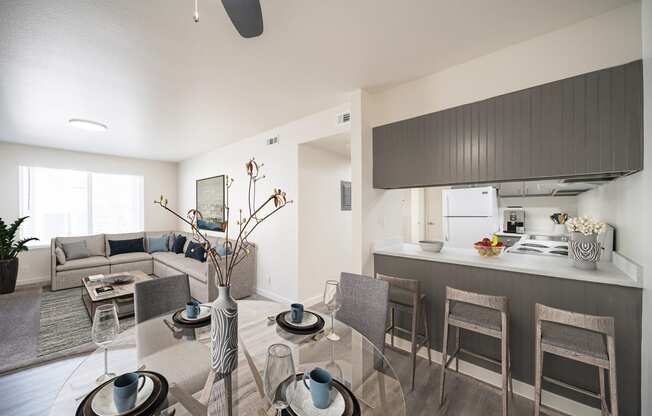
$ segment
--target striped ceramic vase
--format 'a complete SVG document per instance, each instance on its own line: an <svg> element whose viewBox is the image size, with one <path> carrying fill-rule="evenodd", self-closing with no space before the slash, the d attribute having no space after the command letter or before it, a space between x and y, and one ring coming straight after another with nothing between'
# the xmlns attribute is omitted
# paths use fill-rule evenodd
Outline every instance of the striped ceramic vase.
<svg viewBox="0 0 652 416"><path fill-rule="evenodd" d="M219 374L229 374L237 368L238 356L238 309L237 304L230 294L230 286L218 286L218 296L213 305L211 312L211 365L214 371Z"/></svg>
<svg viewBox="0 0 652 416"><path fill-rule="evenodd" d="M569 258L573 266L577 268L590 270L596 268L601 256L601 245L597 240L597 235L595 234L588 235L578 232L573 232L571 235L571 239L569 242Z"/></svg>

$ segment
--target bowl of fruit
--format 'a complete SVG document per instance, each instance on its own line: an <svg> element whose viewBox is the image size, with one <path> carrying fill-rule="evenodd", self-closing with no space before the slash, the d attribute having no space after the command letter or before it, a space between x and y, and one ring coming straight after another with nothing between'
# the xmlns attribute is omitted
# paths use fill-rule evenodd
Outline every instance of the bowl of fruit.
<svg viewBox="0 0 652 416"><path fill-rule="evenodd" d="M492 239L484 238L474 244L474 247L482 257L495 257L500 256L505 248L504 244L501 242L499 242L495 234Z"/></svg>

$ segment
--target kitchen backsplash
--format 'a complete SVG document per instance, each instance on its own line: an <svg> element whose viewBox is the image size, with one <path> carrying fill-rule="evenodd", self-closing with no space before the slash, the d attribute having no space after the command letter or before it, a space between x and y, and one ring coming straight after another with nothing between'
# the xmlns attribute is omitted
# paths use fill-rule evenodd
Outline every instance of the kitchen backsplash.
<svg viewBox="0 0 652 416"><path fill-rule="evenodd" d="M510 206L519 206L523 207L526 213L526 232L553 233L553 223L550 218L553 213L562 212L569 214L570 217L577 215L577 196L568 196L566 197L529 197L525 198L519 197L508 197L499 199L500 218L502 219L502 210Z"/></svg>

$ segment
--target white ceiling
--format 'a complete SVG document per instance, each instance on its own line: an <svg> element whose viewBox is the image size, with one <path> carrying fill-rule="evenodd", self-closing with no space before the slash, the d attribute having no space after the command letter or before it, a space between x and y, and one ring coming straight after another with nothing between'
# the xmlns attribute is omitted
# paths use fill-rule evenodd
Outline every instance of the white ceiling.
<svg viewBox="0 0 652 416"><path fill-rule="evenodd" d="M348 92L360 87L375 89L413 79L604 12L624 4L629 0L464 0L339 0L317 1L295 0L262 0L265 30L261 38L240 39L218 0L199 0L201 20L197 25L192 20L192 0L0 0L0 140L67 149L164 160L179 160L344 102ZM66 125L69 118L85 118L108 124L107 133L89 133Z"/></svg>

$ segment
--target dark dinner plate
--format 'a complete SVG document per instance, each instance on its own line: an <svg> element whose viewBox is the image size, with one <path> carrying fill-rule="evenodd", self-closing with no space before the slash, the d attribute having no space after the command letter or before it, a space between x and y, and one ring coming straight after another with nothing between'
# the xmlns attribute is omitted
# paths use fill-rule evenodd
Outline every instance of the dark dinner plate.
<svg viewBox="0 0 652 416"><path fill-rule="evenodd" d="M345 409L341 416L361 416L361 408L355 396L344 384L337 380L333 379L332 387L337 390L343 397L345 404ZM290 407L282 411L282 415L287 416L302 416L304 415L299 415ZM280 385L277 391L277 395L282 393L290 379ZM296 377L297 383L302 383L303 374L297 374Z"/></svg>
<svg viewBox="0 0 652 416"><path fill-rule="evenodd" d="M136 373L146 375L151 378L154 384L153 391L149 398L140 406L132 410L128 416L144 416L154 414L157 408L167 400L168 388L168 383L164 376L154 372L146 371L137 371ZM106 384L113 383L114 378L106 382L101 384L85 397L78 407L76 412L76 416L98 416L92 409L91 405L94 397Z"/></svg>
<svg viewBox="0 0 652 416"><path fill-rule="evenodd" d="M294 325L286 320L285 317L288 311L280 312L276 317L276 321L278 326L282 328L283 330L293 334L302 335L311 335L318 332L322 330L325 324L324 319L318 314L308 311L304 311L304 314L311 314L317 317L317 322L313 325L306 327L302 327Z"/></svg>

